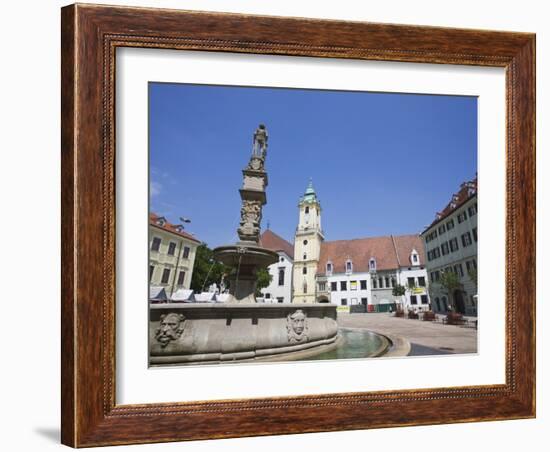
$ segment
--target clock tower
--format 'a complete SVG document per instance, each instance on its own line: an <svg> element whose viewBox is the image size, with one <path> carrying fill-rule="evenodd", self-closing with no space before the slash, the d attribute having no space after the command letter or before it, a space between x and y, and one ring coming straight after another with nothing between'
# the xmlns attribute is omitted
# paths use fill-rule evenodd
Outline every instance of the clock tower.
<svg viewBox="0 0 550 452"><path fill-rule="evenodd" d="M324 238L321 226L321 207L312 183L311 178L304 194L300 199L298 206L299 210L299 221L295 236L294 247L293 303L312 303L316 302L316 276L321 247Z"/></svg>

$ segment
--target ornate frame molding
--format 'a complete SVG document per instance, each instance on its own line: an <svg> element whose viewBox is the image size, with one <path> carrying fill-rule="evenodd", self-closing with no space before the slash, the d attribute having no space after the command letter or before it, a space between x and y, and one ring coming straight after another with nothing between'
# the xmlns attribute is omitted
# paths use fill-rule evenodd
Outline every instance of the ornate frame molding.
<svg viewBox="0 0 550 452"><path fill-rule="evenodd" d="M77 4L62 8L62 423L62 443L75 447L355 429L534 417L535 408L535 38L532 34L227 14ZM507 144L506 217L506 384L500 385L233 400L120 406L115 404L115 124L115 55L117 47L135 47L270 54L504 67L506 71Z"/></svg>

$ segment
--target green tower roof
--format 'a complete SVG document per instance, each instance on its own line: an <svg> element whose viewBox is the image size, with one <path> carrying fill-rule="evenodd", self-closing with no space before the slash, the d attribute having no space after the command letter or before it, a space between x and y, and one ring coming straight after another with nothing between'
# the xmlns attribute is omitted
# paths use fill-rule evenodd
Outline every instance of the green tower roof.
<svg viewBox="0 0 550 452"><path fill-rule="evenodd" d="M312 179L310 178L308 186L302 198L301 197L301 202L319 202L314 188L313 186Z"/></svg>

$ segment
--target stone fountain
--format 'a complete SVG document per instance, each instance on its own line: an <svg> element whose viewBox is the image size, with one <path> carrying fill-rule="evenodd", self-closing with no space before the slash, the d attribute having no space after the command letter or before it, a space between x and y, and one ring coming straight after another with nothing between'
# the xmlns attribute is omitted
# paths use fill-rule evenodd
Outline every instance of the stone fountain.
<svg viewBox="0 0 550 452"><path fill-rule="evenodd" d="M266 190L268 179L265 167L267 153L268 135L266 127L260 123L253 136L252 156L243 171L243 184L240 190L241 204L241 216L238 231L239 241L235 244L214 248L214 258L232 268L229 277L229 297L225 303L178 303L150 305L149 360L150 365L164 365L216 363L243 361L256 361L293 360L309 357L335 348L338 337L338 329L336 319L336 306L324 303L281 303L271 304L257 303L255 296L258 270L263 269L278 261L278 254L261 246L259 242L262 209L266 202Z"/></svg>

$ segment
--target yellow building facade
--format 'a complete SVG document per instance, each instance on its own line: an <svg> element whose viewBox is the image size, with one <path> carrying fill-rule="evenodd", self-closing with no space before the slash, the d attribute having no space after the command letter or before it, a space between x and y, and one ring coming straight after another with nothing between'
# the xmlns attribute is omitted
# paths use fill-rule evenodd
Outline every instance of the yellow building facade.
<svg viewBox="0 0 550 452"><path fill-rule="evenodd" d="M177 290L190 288L197 247L201 242L192 235L183 230L183 226L171 224L165 218L151 213L149 224L149 280L150 288L163 289L169 299Z"/></svg>

